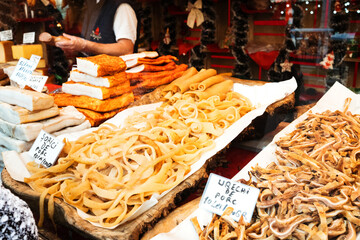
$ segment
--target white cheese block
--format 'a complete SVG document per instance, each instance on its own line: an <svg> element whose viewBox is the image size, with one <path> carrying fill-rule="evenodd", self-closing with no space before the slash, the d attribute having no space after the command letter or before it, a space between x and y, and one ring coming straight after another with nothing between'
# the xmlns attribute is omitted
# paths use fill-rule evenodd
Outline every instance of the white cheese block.
<svg viewBox="0 0 360 240"><path fill-rule="evenodd" d="M124 61L133 60L131 59L146 58L144 57L151 58L155 58L159 56L158 52L154 51L145 51L145 52L130 54L128 54L120 56L120 59L121 57Z"/></svg>
<svg viewBox="0 0 360 240"><path fill-rule="evenodd" d="M110 98L119 96L129 91L130 91L130 81L126 80L128 81L123 82L120 84L110 88L94 86L90 84L86 83L78 83L70 81L70 82L63 83L62 88L63 92L68 94L81 96L82 95L87 96L98 99L103 100Z"/></svg>
<svg viewBox="0 0 360 240"><path fill-rule="evenodd" d="M86 119L87 118L74 107L72 106L68 106L60 110L60 115L57 117L50 119L42 121L40 122L44 125L43 130L49 133L51 133L57 131L66 127L79 125L79 124L83 123Z"/></svg>
<svg viewBox="0 0 360 240"><path fill-rule="evenodd" d="M10 86L1 86L0 89L0 101L10 104L11 104L23 107L31 111L47 109L53 107L54 103L54 98L51 96L46 94L28 90L22 89L16 87Z"/></svg>
<svg viewBox="0 0 360 240"><path fill-rule="evenodd" d="M126 68L129 69L135 67L137 64L138 66L138 59L131 59L126 61L125 60L126 66Z"/></svg>
<svg viewBox="0 0 360 240"><path fill-rule="evenodd" d="M55 105L52 107L44 110L30 111L27 109L22 107L9 104L8 103L0 102L0 117L1 119L11 123L17 124L24 123L33 122L53 117L59 114L59 110L57 106Z"/></svg>
<svg viewBox="0 0 360 240"><path fill-rule="evenodd" d="M28 151L31 147L33 143L33 141L25 141L12 138L0 132L0 145L10 150L15 150L13 151L21 152Z"/></svg>
<svg viewBox="0 0 360 240"><path fill-rule="evenodd" d="M38 135L43 127L43 124L39 123L39 122L24 124L19 124L19 125L8 122L0 119L0 132L12 138L15 138L19 140L26 141L31 141L35 139Z"/></svg>
<svg viewBox="0 0 360 240"><path fill-rule="evenodd" d="M2 152L2 155L3 159L6 169L12 178L16 180L17 181L24 182L24 178L26 177L27 178L31 176L30 172L27 170L26 165L27 162L32 160L30 156L26 153L22 153L20 154L15 151L4 151L6 152Z"/></svg>
<svg viewBox="0 0 360 240"><path fill-rule="evenodd" d="M138 66L137 66L126 70L127 73L138 73L144 71L145 67L145 65L143 64Z"/></svg>
<svg viewBox="0 0 360 240"><path fill-rule="evenodd" d="M69 79L75 82L83 82L91 84L95 86L104 87L110 87L110 83L107 77L96 77L86 74L82 73L78 71L72 71L71 70Z"/></svg>
<svg viewBox="0 0 360 240"><path fill-rule="evenodd" d="M22 124L13 124L6 121L0 120L0 132L5 135L9 137L24 141L31 141L35 139L38 135L42 129L50 134L54 132L58 131L71 126L77 126L81 124L86 120L85 116L81 113L73 106L69 106L60 110L60 114L56 117L44 120L37 122Z"/></svg>
<svg viewBox="0 0 360 240"><path fill-rule="evenodd" d="M80 71L95 77L98 76L98 71L99 65L96 64L90 61L84 60L86 59L77 58L77 67Z"/></svg>
<svg viewBox="0 0 360 240"><path fill-rule="evenodd" d="M86 129L91 128L91 125L89 121L87 119L86 121L82 123L79 125L65 128L55 132L51 133L51 134L55 136L59 136L63 134L73 133L76 132L81 131Z"/></svg>

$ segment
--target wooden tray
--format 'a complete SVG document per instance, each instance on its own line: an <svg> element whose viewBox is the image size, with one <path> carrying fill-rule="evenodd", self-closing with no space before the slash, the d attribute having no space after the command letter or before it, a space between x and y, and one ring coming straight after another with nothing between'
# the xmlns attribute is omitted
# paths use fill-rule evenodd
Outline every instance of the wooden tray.
<svg viewBox="0 0 360 240"><path fill-rule="evenodd" d="M161 218L166 216L170 210L174 208L183 195L187 193L198 184L198 182L207 177L206 169L207 163L202 168L197 171L159 200L158 204L153 207L132 221L123 224L112 230L97 227L85 220L79 217L75 209L62 200L55 198L55 208L54 219L56 223L76 232L86 239L127 239L132 240L139 239L139 235L145 232L150 228ZM3 169L1 176L3 184L6 188L8 188L16 195L28 203L29 206L36 216L39 210L39 200L40 194L32 190L27 184L19 182L11 178L6 169ZM45 221L49 221L48 215L46 216ZM45 202L47 202L48 197Z"/></svg>
<svg viewBox="0 0 360 240"><path fill-rule="evenodd" d="M74 232L85 239L126 239L133 240L137 239L155 225L160 219L165 217L179 203L183 196L187 195L197 186L199 182L207 177L207 170L209 166L214 167L223 157L227 147L206 162L203 167L189 177L163 197L159 201L156 205L135 219L131 221L121 225L116 228L111 230L97 227L79 217L75 209L60 199L55 198L55 208L54 219L56 224L63 227L66 231ZM8 188L16 195L28 203L35 216L38 216L39 210L39 198L40 194L34 191L26 184L13 180L4 168L1 175L3 185ZM268 114L272 115L280 111L290 111L294 106L294 93L285 98L269 106L266 110ZM132 106L153 103L159 101L161 96L161 87L150 93L145 95L139 100L133 103ZM231 78L236 82L251 85L261 85L266 82L256 81L242 80ZM248 135L256 129L252 126L248 126L240 135ZM50 222L48 216L44 219L48 223ZM51 228L51 224L47 225Z"/></svg>

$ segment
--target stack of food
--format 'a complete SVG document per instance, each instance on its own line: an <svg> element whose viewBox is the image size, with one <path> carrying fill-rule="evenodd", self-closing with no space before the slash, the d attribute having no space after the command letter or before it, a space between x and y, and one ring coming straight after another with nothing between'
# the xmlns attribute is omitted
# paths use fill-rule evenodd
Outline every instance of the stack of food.
<svg viewBox="0 0 360 240"><path fill-rule="evenodd" d="M215 139L224 133L228 127L254 108L247 98L238 93L231 91L232 84L227 88L217 85L227 81L223 79L212 86L220 86L215 94L201 100L186 92L175 101L166 100L157 108L130 115L119 127L112 124L102 124L99 128L88 134L82 136L75 141L67 142L57 165L50 171L30 163L26 166L33 175L25 180L34 190L41 191L51 188L54 196L63 198L66 202L86 213L82 216L89 221L105 227L114 227L132 215L143 203L154 195L160 194L178 185L191 170L191 166L200 159L201 155L215 147ZM198 73L193 69L188 69L181 80L187 83L209 79L213 76L218 76L215 70L205 70ZM58 181L51 186L51 179L65 179L61 176L66 176L67 180Z"/></svg>
<svg viewBox="0 0 360 240"><path fill-rule="evenodd" d="M71 105L76 107L81 113L83 113L90 122L92 126L97 126L106 120L110 118L127 107L130 103L134 101L134 96L131 90L129 80L127 79L125 71L126 65L122 59L118 57L103 54L85 58L77 58L77 69L72 71L71 70L69 81L62 85L62 89L63 93L52 94L58 106L67 106Z"/></svg>
<svg viewBox="0 0 360 240"><path fill-rule="evenodd" d="M214 217L208 226L198 232L201 239L222 239L221 236L226 236L238 239L349 239L353 240L358 239L357 234L360 230L360 196L359 155L360 115L351 113L348 109L351 99L347 98L343 112L338 110L333 112L329 110L321 113L309 113L307 118L298 124L294 131L282 136L276 143L275 153L278 162L272 162L265 168L255 165L249 173L251 177L249 181L240 180L244 183L251 185L260 189L260 193L253 216L250 223L229 221L223 225L218 221L218 217ZM194 224L199 231L197 219L193 219Z"/></svg>
<svg viewBox="0 0 360 240"><path fill-rule="evenodd" d="M126 70L127 77L130 81L131 86L133 86L134 96L139 97L145 93L153 91L157 87L161 85L167 84L180 77L184 72L188 68L186 64L182 64L178 65L175 62L179 60L175 57L170 55L162 56L157 58L153 58L147 57L134 59L131 63L131 67Z"/></svg>
<svg viewBox="0 0 360 240"><path fill-rule="evenodd" d="M11 86L2 86L0 89L0 152L13 150L19 152L23 152L29 150L34 140L38 135L42 129L47 132L56 136L63 133L76 131L85 129L90 127L90 123L86 120L84 115L79 112L73 107L69 107L59 110L57 106L54 103L53 97L43 93L18 88Z"/></svg>
<svg viewBox="0 0 360 240"><path fill-rule="evenodd" d="M233 86L233 80L227 80L221 75L217 74L216 70L212 69L204 69L199 72L193 67L185 72L180 78L178 78L163 89L164 98L170 101L170 102L174 102L186 96L191 96L197 101L207 99L212 96L216 95L221 99L219 100L224 100L227 92L231 90Z"/></svg>

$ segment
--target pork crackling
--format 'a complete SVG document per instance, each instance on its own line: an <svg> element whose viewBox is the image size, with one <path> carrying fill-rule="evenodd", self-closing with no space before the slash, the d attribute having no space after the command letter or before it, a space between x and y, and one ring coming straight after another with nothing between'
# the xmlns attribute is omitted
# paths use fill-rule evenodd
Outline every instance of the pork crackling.
<svg viewBox="0 0 360 240"><path fill-rule="evenodd" d="M359 140L360 132L360 115L351 113L348 109L351 99L346 99L343 111L326 111L322 113L309 113L307 119L298 124L294 131L280 138L276 143L276 153L277 161L270 164L265 168L256 166L249 172L250 180L239 180L242 182L260 189L260 193L254 214L250 224L240 220L237 225L230 224L225 221L219 222L220 228L214 225L215 219L211 221L212 226L207 226L199 233L200 239L297 239L301 240L314 239L327 239L356 240L356 234L360 229L360 179L359 174L360 164L359 160L360 146Z"/></svg>

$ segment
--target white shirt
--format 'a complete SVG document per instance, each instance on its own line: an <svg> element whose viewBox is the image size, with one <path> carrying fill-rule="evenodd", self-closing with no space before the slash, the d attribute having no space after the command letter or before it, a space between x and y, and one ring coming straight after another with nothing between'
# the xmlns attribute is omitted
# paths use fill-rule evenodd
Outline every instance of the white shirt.
<svg viewBox="0 0 360 240"><path fill-rule="evenodd" d="M137 20L135 12L133 9L130 5L126 3L121 3L123 4L120 4L116 11L114 18L113 26L113 30L115 34L116 42L120 39L130 39L134 44L136 40L137 26ZM96 0L97 5L98 4L100 0Z"/></svg>

